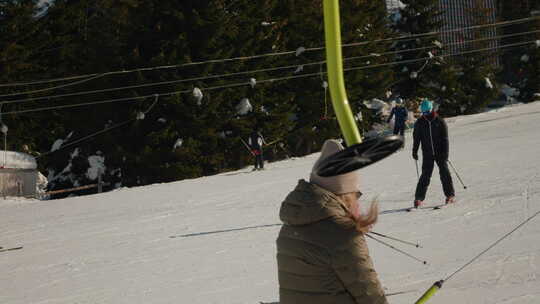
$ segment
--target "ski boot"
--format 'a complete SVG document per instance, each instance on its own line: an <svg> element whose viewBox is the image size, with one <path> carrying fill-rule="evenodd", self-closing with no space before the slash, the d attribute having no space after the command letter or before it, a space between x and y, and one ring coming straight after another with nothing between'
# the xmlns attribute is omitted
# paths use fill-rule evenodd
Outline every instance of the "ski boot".
<svg viewBox="0 0 540 304"><path fill-rule="evenodd" d="M445 203L446 204L456 203L455 202L455 196L450 196L446 198Z"/></svg>
<svg viewBox="0 0 540 304"><path fill-rule="evenodd" d="M414 203L414 208L418 208L422 206L423 202L424 201L419 200L415 200Z"/></svg>

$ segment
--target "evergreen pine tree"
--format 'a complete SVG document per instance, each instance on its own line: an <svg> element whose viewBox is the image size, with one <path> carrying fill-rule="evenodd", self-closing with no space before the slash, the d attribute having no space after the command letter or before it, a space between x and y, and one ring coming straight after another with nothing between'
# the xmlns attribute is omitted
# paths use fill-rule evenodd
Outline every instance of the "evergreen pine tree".
<svg viewBox="0 0 540 304"><path fill-rule="evenodd" d="M436 44L437 36L427 35L423 35L416 38L408 38L400 39L395 45L395 50L399 52L395 59L405 62L395 66L396 75L399 75L399 81L394 86L394 90L403 97L407 99L414 99L418 97L435 97L433 82L438 77L437 73L436 60L431 58L439 54L440 49ZM395 27L398 32L401 36L423 34L438 31L442 28L443 22L441 16L442 12L439 7L439 0L402 0L405 6L400 9L401 18L397 20Z"/></svg>
<svg viewBox="0 0 540 304"><path fill-rule="evenodd" d="M538 60L538 46L529 44L521 47L509 48L505 50L501 56L501 60L502 68L499 76L502 81L512 87L519 89L519 99L526 102L535 100L534 94L540 92L540 83L538 79L539 64ZM534 32L540 30L540 20L536 19L528 22L518 23L501 28L501 34L511 36L501 39L501 44L507 45L510 44L533 42L540 39L540 35ZM513 2L499 1L499 8L502 20L505 21L531 17L531 14L536 10L540 10L540 1L535 0L531 1L517 1ZM524 35L520 33L531 33Z"/></svg>
<svg viewBox="0 0 540 304"><path fill-rule="evenodd" d="M131 97L150 96L144 99L136 99L2 117L16 136L17 145L30 143L31 149L41 152L38 167L50 177L51 189L66 188L95 182L95 175L90 173L91 161L103 161L105 178L113 187L139 185L200 176L240 168L253 162L241 141L256 127L260 127L270 145L265 152L267 160L316 151L325 138L339 136L340 132L334 116L325 82L324 48L308 52L304 49L324 47L324 37L321 2L264 0L256 3L246 0L170 1L115 0L81 1L55 0L46 11L41 11L33 4L25 6L19 1L4 1L0 17L7 21L0 25L5 37L0 57L4 59L15 53L21 55L18 61L2 62L2 82L9 82L69 77L83 74L91 77L25 86L16 90L40 92L17 95L13 99L46 97L61 94L62 98L49 98L3 106L3 112L50 106L59 106ZM387 38L389 34L385 26L383 6L364 0L343 4L343 43ZM362 69L346 72L347 84L354 113L361 110L361 101L382 95L392 78L388 68L372 70ZM361 47L346 47L345 57L365 56L363 60L347 60L346 66L363 68L367 55L387 51L385 44L371 44ZM240 114L237 107L246 98L253 110ZM367 59L374 63L386 63L391 59L381 56ZM149 112L142 115L154 102L153 94L163 94ZM111 71L131 70L148 67L135 73L107 73ZM20 32L9 32L11 26L24 26ZM17 40L21 32L28 33L24 43ZM178 65L178 68L156 69L151 67ZM223 60L218 59L255 56L242 60ZM304 77L305 73L318 73L313 77ZM14 90L1 88L4 95ZM165 81L169 83L157 86L152 84ZM202 96L192 94L200 88ZM287 56L278 53L293 50ZM34 52L43 48L48 52Z"/></svg>
<svg viewBox="0 0 540 304"><path fill-rule="evenodd" d="M475 113L483 109L487 104L495 99L497 95L497 86L495 82L495 76L498 57L498 53L495 48L495 41L489 38L493 36L493 29L489 27L482 27L464 31L463 35L464 41L462 52L470 52L463 56L455 57L455 63L459 72L459 86L458 90L462 95L458 97L461 113L459 114L466 114ZM465 10L466 15L471 21L472 25L479 25L494 23L494 12L492 8L485 7L484 1L478 0L473 0Z"/></svg>

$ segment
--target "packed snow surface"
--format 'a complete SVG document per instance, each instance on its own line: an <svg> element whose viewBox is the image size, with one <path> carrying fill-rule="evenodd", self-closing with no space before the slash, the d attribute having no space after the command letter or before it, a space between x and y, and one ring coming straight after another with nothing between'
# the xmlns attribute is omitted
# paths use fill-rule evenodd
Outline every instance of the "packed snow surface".
<svg viewBox="0 0 540 304"><path fill-rule="evenodd" d="M251 168L208 177L120 190L101 194L48 201L0 199L0 246L6 248L25 246L19 250L0 252L0 304L57 303L190 303L194 304L279 302L275 252L275 242L280 226L278 214L281 201L300 179L306 178L318 154L310 156L267 164L265 171L251 172ZM363 203L378 197L382 215L373 231L413 242L419 242L423 249L384 239L390 244L429 263L425 265L369 239L370 251L381 280L388 293L413 291L389 297L390 304L412 303L436 281L449 276L522 222L540 210L540 138L538 132L540 117L540 102L512 106L497 111L447 119L450 136L450 159L468 189L465 189L453 173L458 203L438 211L424 210L409 213L402 211L412 204L417 175L414 161L411 157L411 138L408 132L406 148L384 160L360 171L363 182ZM540 216L532 220L452 277L428 303L446 304L465 303L540 303ZM426 200L427 205L437 205L444 200L436 168Z"/></svg>

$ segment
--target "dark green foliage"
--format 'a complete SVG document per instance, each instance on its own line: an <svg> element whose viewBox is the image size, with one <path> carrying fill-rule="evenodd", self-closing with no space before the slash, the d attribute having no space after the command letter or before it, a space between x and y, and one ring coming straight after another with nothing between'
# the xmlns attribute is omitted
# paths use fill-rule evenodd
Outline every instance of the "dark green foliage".
<svg viewBox="0 0 540 304"><path fill-rule="evenodd" d="M400 40L395 44L395 50L399 52L396 58L404 63L395 66L396 75L399 75L399 79L393 87L398 94L405 98L416 98L417 96L435 98L433 80L437 78L437 63L440 61L436 59L430 59L430 55L441 55L441 51L434 42L440 39L438 36L428 35L415 38L408 38ZM440 17L442 13L439 8L439 0L404 0L402 1L406 6L400 10L402 18L395 24L395 29L402 35L406 34L411 35L421 34L439 31L443 24Z"/></svg>
<svg viewBox="0 0 540 304"><path fill-rule="evenodd" d="M540 33L536 32L540 29L540 20L538 19L532 21L510 25L501 29L502 34L507 35L517 33L528 33L530 34L507 37L500 41L504 44L528 43L528 47L521 47L511 48L507 50L502 54L501 59L502 68L499 77L503 82L515 88L519 89L519 99L525 102L539 100L533 95L540 92L540 82L539 78L540 70L540 63L539 48L534 42L540 40ZM499 1L499 6L501 13L501 18L503 21L531 17L531 12L535 10L540 11L540 1L536 0L526 1L521 0L512 2L504 1ZM540 19L540 14L536 16Z"/></svg>
<svg viewBox="0 0 540 304"><path fill-rule="evenodd" d="M85 103L121 98L149 96L145 98L20 114L2 114L2 120L10 129L8 136L9 149L19 151L23 144L40 153L39 168L51 178L51 190L96 182L90 171L89 157L104 159L103 179L111 184L105 189L179 180L233 170L252 164L254 158L242 142L254 129L259 128L269 144L264 151L265 159L271 161L316 152L327 137L340 137L340 130L332 108L329 92L323 87L326 77L322 1L318 0L184 0L97 0L56 0L45 12L37 9L34 1L0 0L0 84L92 74L92 77L21 86L0 86L0 95L23 92L19 95L2 97L1 102L106 89L102 92L6 104L2 106L2 113L45 107ZM464 86L463 80L482 88L483 76L492 72L480 68L466 78L464 70L449 65L430 62L417 80L400 73L404 66L392 67L395 60L427 57L427 52L408 52L399 57L387 54L395 45L380 41L397 35L389 25L383 2L366 0L341 1L342 34L345 74L348 96L354 114L362 113L363 120L358 122L363 133L381 118L365 107L364 101L375 98L384 99L389 89L410 97L440 95L447 112L460 113L464 102L476 105L476 98L489 98ZM412 33L436 30L437 10L429 10L435 1L411 1L408 11L410 23L400 24L402 30ZM432 39L421 39L398 45L397 49L434 45ZM237 108L243 99L249 100L253 110L240 115ZM51 152L53 142L64 139L63 149ZM106 73L112 71L133 70L145 67L151 68L131 73ZM421 69L424 62L407 65L410 71ZM437 73L443 74L435 86L430 83ZM194 89L201 89L202 99L193 95ZM162 94L155 104L154 94ZM245 58L236 60L220 61L227 58ZM120 87L130 87L122 90L109 90ZM259 56L284 52L288 54ZM78 139L86 139L67 147ZM467 106L466 112L477 108Z"/></svg>
<svg viewBox="0 0 540 304"><path fill-rule="evenodd" d="M485 108L487 104L493 101L498 95L497 85L495 81L496 68L498 57L498 51L495 49L489 50L496 46L495 40L487 40L493 32L493 28L488 27L469 30L464 32L465 45L462 52L471 52L461 56L457 56L454 61L459 78L458 85L455 89L460 106L460 111L454 114L467 114L476 113ZM492 9L484 7L484 2L480 0L475 0L470 2L465 11L467 17L472 21L472 25L482 25L494 22ZM480 52L475 52L478 50L487 50ZM443 102L442 106L444 110L445 105Z"/></svg>

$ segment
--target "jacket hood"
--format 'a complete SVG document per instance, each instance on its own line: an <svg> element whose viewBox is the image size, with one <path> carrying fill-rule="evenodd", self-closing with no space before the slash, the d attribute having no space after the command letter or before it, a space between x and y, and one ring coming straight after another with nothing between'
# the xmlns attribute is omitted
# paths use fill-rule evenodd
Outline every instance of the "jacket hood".
<svg viewBox="0 0 540 304"><path fill-rule="evenodd" d="M434 111L431 111L430 113L426 115L422 115L422 119L423 118L428 121L430 121L430 122L434 120L438 117L438 113Z"/></svg>
<svg viewBox="0 0 540 304"><path fill-rule="evenodd" d="M330 218L335 218L337 222L347 225L355 225L353 221L344 205L340 202L337 196L330 192L314 184L305 181L301 179L295 189L291 191L282 203L280 210L280 219L284 224L296 226L309 224Z"/></svg>

